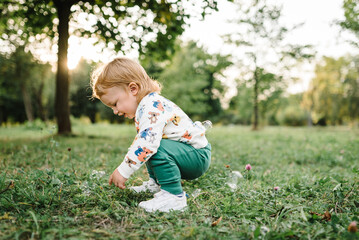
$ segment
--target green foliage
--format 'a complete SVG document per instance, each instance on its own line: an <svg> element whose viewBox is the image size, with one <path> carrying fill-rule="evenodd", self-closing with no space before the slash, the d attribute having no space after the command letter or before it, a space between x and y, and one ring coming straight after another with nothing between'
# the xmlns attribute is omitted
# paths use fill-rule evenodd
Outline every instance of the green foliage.
<svg viewBox="0 0 359 240"><path fill-rule="evenodd" d="M300 26L287 26L282 23L282 6L277 3L270 3L265 0L257 0L247 1L237 1L238 17L231 21L239 27L232 33L224 36L225 40L238 49L238 52L246 53L247 56L242 58L239 64L242 74L239 78L239 81L245 81L249 82L253 89L252 105L253 107L253 129L257 129L258 124L259 114L263 115L268 108L268 104L273 104L273 100L260 103L263 99L274 99L278 97L290 78L283 78L286 69L304 60L312 58L312 53L311 46L305 45L294 45L288 44L287 37L292 31Z"/></svg>
<svg viewBox="0 0 359 240"><path fill-rule="evenodd" d="M344 16L345 20L341 21L339 21L339 24L343 29L348 30L353 33L358 39L359 35L359 4L357 0L344 0L343 3L342 7L344 11ZM354 42L352 42L355 46L359 47L358 41Z"/></svg>
<svg viewBox="0 0 359 240"><path fill-rule="evenodd" d="M349 117L350 121L354 122L356 120L359 118L359 70L358 72L359 66L359 58L357 57L352 57L354 58L350 58L350 66L344 80L343 85L343 91L345 102L345 116Z"/></svg>
<svg viewBox="0 0 359 240"><path fill-rule="evenodd" d="M229 107L225 112L225 117L221 120L225 124L237 124L250 125L252 120L253 108L253 92L252 88L247 87L246 83L241 83L237 88L237 92L236 96L233 97L230 102Z"/></svg>
<svg viewBox="0 0 359 240"><path fill-rule="evenodd" d="M357 66L358 60L352 57L343 57L336 59L328 57L324 57L322 63L316 65L315 76L312 80L309 88L304 97L303 103L307 110L310 111L314 123L331 124L331 125L340 124L348 120L353 122L359 118L359 75Z"/></svg>
<svg viewBox="0 0 359 240"><path fill-rule="evenodd" d="M74 30L74 34L88 38L92 37L96 37L99 42L103 42L116 51L120 51L127 52L131 49L137 49L142 53L155 51L165 57L172 50L175 39L179 35L184 31L188 18L192 17L192 13L188 13L184 7L182 1L173 1L169 2L163 1L125 1L119 2L115 0L107 1L70 1L54 0L41 1L33 0L24 1L14 0L10 0L0 5L0 12L2 16L0 23L0 34L4 40L8 40L16 38L18 43L25 41L27 44L30 37L37 37L37 39L52 38L59 33L58 28L60 24L66 25L67 23L58 22L59 16L69 11L69 20L72 26L79 26ZM201 6L200 10L203 16L211 10L217 10L217 1L213 0L205 0ZM85 23L81 13L86 16Z"/></svg>
<svg viewBox="0 0 359 240"><path fill-rule="evenodd" d="M47 38L54 40L55 36L58 37L58 65L56 77L55 112L57 120L59 134L71 134L71 127L69 107L69 74L66 66L70 23L74 27L74 34L82 37L98 39L98 43L105 43L108 48L125 53L136 50L141 54L148 52L154 52L162 58L167 58L173 49L176 38L182 34L188 24L188 19L193 13L186 13L183 1L164 1L150 0L145 2L137 0L133 1L120 1L116 0L104 1L78 1L48 0L44 1L34 0L23 1L19 0L10 0L0 4L0 13L2 17L0 21L0 37L10 46L25 46L30 42L30 38L39 41ZM211 10L217 10L217 0L204 0L202 4L198 5L203 17Z"/></svg>
<svg viewBox="0 0 359 240"><path fill-rule="evenodd" d="M279 128L269 127L259 132L253 132L247 127L214 127L207 136L213 147L211 167L205 175L193 181L184 181L183 186L188 195L188 209L184 212L148 214L136 206L139 202L151 198L151 194L139 194L107 186L108 177L121 161L136 132L134 128L123 125L88 125L80 124L74 126L75 137L68 138L53 136L56 129L49 127L42 130L21 126L10 128L3 128L0 134L1 153L0 194L0 239L31 238L65 238L88 239L102 238L115 239L305 239L358 239L359 233L350 233L347 229L351 222L358 221L359 207L359 167L357 159L358 154L359 132L345 128ZM240 171L245 177L237 181L237 188L232 190L227 184L233 171ZM127 186L137 185L149 177L140 169L129 181ZM244 169L249 162L253 167L249 172ZM276 186L281 188L277 191L273 190ZM330 218L324 216L327 210Z"/></svg>
<svg viewBox="0 0 359 240"><path fill-rule="evenodd" d="M202 48L197 46L195 42L190 42L184 46L179 46L171 62L160 75L159 78L164 87L162 93L167 97L178 105L189 115L196 120L203 120L207 118L211 119L213 121L218 121L222 111L220 99L224 93L223 87L218 78L222 73L223 70L231 64L227 56L222 56L218 54L210 55Z"/></svg>
<svg viewBox="0 0 359 240"><path fill-rule="evenodd" d="M289 106L285 108L277 114L276 118L280 125L291 126L302 126L306 125L307 121L307 117L306 112L302 109L301 109L299 105L295 106Z"/></svg>
<svg viewBox="0 0 359 240"><path fill-rule="evenodd" d="M99 105L99 100L95 99L91 100L92 92L90 85L90 75L94 64L90 64L83 59L81 59L78 65L71 73L71 77L70 96L71 101L70 102L71 112L74 117L88 116L93 124L96 120L96 115L97 109Z"/></svg>
<svg viewBox="0 0 359 240"><path fill-rule="evenodd" d="M36 118L40 118L44 121L51 117L51 111L53 104L54 95L52 90L53 86L53 74L51 71L51 66L48 64L43 64L35 60L30 52L25 51L23 47L18 47L15 52L10 55L0 54L1 67L0 72L0 105L1 111L0 124L7 121L22 122L26 120L26 119L31 121Z"/></svg>
<svg viewBox="0 0 359 240"><path fill-rule="evenodd" d="M301 104L303 98L303 94L294 94L286 97L282 97L277 99L278 103L277 109L272 109L269 116L272 120L273 125L296 126L304 126L308 124L309 118L309 114L304 108Z"/></svg>

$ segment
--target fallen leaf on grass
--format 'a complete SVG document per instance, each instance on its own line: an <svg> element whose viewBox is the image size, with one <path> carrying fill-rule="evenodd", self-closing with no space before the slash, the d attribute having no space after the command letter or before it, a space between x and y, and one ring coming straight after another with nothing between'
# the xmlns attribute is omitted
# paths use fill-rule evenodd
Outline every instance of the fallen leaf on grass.
<svg viewBox="0 0 359 240"><path fill-rule="evenodd" d="M222 215L221 217L216 220L217 221L212 222L212 226L211 224L212 227L216 226L221 222L222 218Z"/></svg>
<svg viewBox="0 0 359 240"><path fill-rule="evenodd" d="M323 218L322 219L322 220L329 221L331 220L331 215L327 210L324 214Z"/></svg>
<svg viewBox="0 0 359 240"><path fill-rule="evenodd" d="M313 215L314 215L322 217L321 221L322 220L328 221L327 222L331 220L331 214L327 211L323 214L318 213L310 211L309 213Z"/></svg>

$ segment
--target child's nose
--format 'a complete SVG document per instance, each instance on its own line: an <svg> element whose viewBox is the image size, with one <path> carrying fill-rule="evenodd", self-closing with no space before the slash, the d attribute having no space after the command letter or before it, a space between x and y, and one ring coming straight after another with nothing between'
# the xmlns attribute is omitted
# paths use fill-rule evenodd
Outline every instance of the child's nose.
<svg viewBox="0 0 359 240"><path fill-rule="evenodd" d="M115 108L113 108L113 112L116 116L118 114L118 110Z"/></svg>

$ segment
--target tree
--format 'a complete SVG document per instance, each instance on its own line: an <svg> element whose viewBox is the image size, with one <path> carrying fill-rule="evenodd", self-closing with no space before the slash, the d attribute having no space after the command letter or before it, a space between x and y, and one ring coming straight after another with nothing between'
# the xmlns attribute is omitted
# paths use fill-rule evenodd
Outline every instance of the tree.
<svg viewBox="0 0 359 240"><path fill-rule="evenodd" d="M311 112L311 117L314 123L324 125L329 124L333 125L342 123L345 112L344 86L343 83L348 71L349 62L343 57L336 59L328 57L324 57L322 63L316 65L315 72L315 76L312 80L308 91L304 94L303 103L307 110Z"/></svg>
<svg viewBox="0 0 359 240"><path fill-rule="evenodd" d="M251 101L252 97L252 88L248 87L246 82L240 82L237 87L237 94L233 97L231 98L228 109L226 109L226 115L223 120L225 124L237 124L250 125L253 113L253 102Z"/></svg>
<svg viewBox="0 0 359 240"><path fill-rule="evenodd" d="M292 94L288 96L282 97L278 99L279 103L279 105L276 112L275 113L275 120L277 124L289 126L303 126L307 124L307 114L305 110L301 105L301 104L303 97L303 93L300 93L296 94Z"/></svg>
<svg viewBox="0 0 359 240"><path fill-rule="evenodd" d="M359 2L356 0L344 0L343 2L344 18L346 18L342 21L339 21L338 24L345 30L347 30L351 32L356 36L357 40L359 40ZM359 45L358 41L356 42L352 41L352 44L356 46L357 47L359 47Z"/></svg>
<svg viewBox="0 0 359 240"><path fill-rule="evenodd" d="M15 0L1 0L0 5L0 13L2 17L0 21L0 35L6 40L11 40L15 36L21 35L19 43L30 37L57 39L58 53L56 81L55 110L59 134L71 134L71 128L69 106L69 71L67 67L67 54L69 34L69 22L73 26L78 26L72 34L88 38L95 37L101 42L117 51L127 52L131 49L135 49L142 53L154 51L160 52L163 59L172 51L174 42L177 36L183 32L191 15L184 10L184 1L131 0L127 1L111 0L107 1L99 0ZM217 8L217 0L204 0L201 5L202 15L207 14L209 10ZM87 19L86 27L81 21L82 16Z"/></svg>
<svg viewBox="0 0 359 240"><path fill-rule="evenodd" d="M259 100L267 98L278 92L280 87L284 87L280 82L284 83L284 79L290 79L286 70L298 62L296 60L304 59L312 57L310 46L305 46L290 44L287 42L285 37L293 30L300 26L286 27L281 21L281 6L269 4L267 0L237 0L238 12L238 18L232 21L237 27L233 29L235 33L224 36L227 43L234 45L243 56L237 56L244 60L239 63L242 67L242 71L248 73L241 78L249 82L253 89L253 130L258 129L259 107Z"/></svg>
<svg viewBox="0 0 359 240"><path fill-rule="evenodd" d="M89 101L92 95L92 91L89 84L90 80L91 71L93 68L94 64L88 63L85 59L80 59L79 63L76 68L72 71L71 78L72 83L70 89L70 106L72 115L76 117L88 116L93 124L96 120L96 114L98 110L97 107L100 101L97 98L93 101Z"/></svg>
<svg viewBox="0 0 359 240"><path fill-rule="evenodd" d="M345 79L343 83L344 91L344 97L346 102L347 110L347 115L352 123L354 123L359 117L359 58L357 57L353 57L350 61L348 72L345 77Z"/></svg>
<svg viewBox="0 0 359 240"><path fill-rule="evenodd" d="M7 80L13 78L13 73L14 65L12 60L10 60L10 56L4 54L0 54L0 125L6 122L14 120L17 121L26 121L26 114L24 114L24 111L14 111L14 109L23 109L24 105L22 100L20 96L21 96L21 92L20 88L16 82Z"/></svg>
<svg viewBox="0 0 359 240"><path fill-rule="evenodd" d="M1 55L0 84L0 107L2 104L2 121L6 121L9 116L15 121L19 121L21 122L25 120L32 121L38 117L43 120L47 120L47 108L49 104L49 91L51 76L51 66L48 64L43 64L36 61L30 52L26 52L23 47L19 47L11 55ZM21 116L21 112L25 112L25 119ZM22 106L18 106L18 101L22 101ZM16 110L20 113L15 113Z"/></svg>
<svg viewBox="0 0 359 240"><path fill-rule="evenodd" d="M32 70L35 65L31 53L25 52L24 48L20 47L12 54L11 58L13 61L13 77L12 75L13 80L17 82L20 87L22 95L25 111L28 121L34 121L34 114L33 105L31 99L31 86L30 88L31 80L31 74Z"/></svg>
<svg viewBox="0 0 359 240"><path fill-rule="evenodd" d="M160 75L159 79L164 86L163 95L174 101L177 104L194 119L201 120L208 118L213 121L217 121L221 115L222 109L220 99L224 93L224 90L219 78L223 70L231 64L227 56L222 56L218 54L210 55L203 48L199 47L194 42L190 42L184 45L180 45L175 53L171 62Z"/></svg>

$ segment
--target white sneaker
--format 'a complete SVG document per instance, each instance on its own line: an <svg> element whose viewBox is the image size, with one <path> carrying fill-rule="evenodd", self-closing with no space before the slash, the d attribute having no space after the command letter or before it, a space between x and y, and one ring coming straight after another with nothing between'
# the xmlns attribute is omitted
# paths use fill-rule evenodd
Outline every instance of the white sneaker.
<svg viewBox="0 0 359 240"><path fill-rule="evenodd" d="M144 192L148 191L152 193L156 193L160 191L160 186L156 183L154 179L150 178L149 181L146 181L141 184L143 185L138 186L134 186L129 188L131 189L138 193L143 192Z"/></svg>
<svg viewBox="0 0 359 240"><path fill-rule="evenodd" d="M184 211L187 206L187 202L186 193L184 192L183 191L182 196L178 196L170 193L164 190L161 190L161 191L155 194L153 199L146 201L141 202L139 203L139 207L143 208L148 212L153 212L157 211L164 212L168 212L172 210L177 210Z"/></svg>

